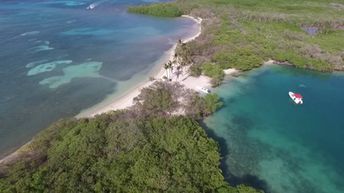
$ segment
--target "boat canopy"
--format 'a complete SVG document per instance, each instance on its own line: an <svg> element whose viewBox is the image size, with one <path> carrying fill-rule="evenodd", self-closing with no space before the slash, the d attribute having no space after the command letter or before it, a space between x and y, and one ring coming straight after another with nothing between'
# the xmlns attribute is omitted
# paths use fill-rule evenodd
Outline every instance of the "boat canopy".
<svg viewBox="0 0 344 193"><path fill-rule="evenodd" d="M303 98L301 94L295 93L294 96L299 99L302 99Z"/></svg>

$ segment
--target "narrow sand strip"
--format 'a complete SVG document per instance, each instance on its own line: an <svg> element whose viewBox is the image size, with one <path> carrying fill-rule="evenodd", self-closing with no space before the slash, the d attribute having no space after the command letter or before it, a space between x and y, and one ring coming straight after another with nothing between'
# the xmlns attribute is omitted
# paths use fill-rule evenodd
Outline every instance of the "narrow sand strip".
<svg viewBox="0 0 344 193"><path fill-rule="evenodd" d="M141 90L146 87L151 85L156 81L152 81L146 80L148 81L143 82L132 89L126 92L121 96L119 97L113 102L105 107L97 109L93 111L89 111L81 112L76 118L90 117L94 117L96 115L104 113L115 110L124 109L129 107L133 105L133 99L140 94ZM178 78L172 76L173 82L178 82L183 85L187 88L196 90L197 92L199 87L209 88L211 87L210 78L205 76L195 77L191 77L186 73ZM171 49L166 52L166 57L158 61L161 65L160 70L152 69L157 73L153 76L156 80L160 80L166 75L166 71L162 64L163 64L169 61L173 61L174 59L177 42ZM7 156L0 160L0 164L6 164L11 162L19 157L21 153L31 141L30 141L11 154ZM198 33L191 37L183 40L183 44L194 40L201 35L202 29L202 18L196 18L186 15L181 16L183 17L190 18L199 24L199 28ZM225 70L226 75L231 74L239 72L234 69Z"/></svg>
<svg viewBox="0 0 344 193"><path fill-rule="evenodd" d="M137 86L126 92L121 96L117 97L116 101L113 102L104 107L92 110L86 110L82 112L75 117L79 118L88 117L93 117L96 115L116 110L128 108L134 104L133 99L139 95L142 89L151 85L157 80L161 80L166 75L165 70L163 64L169 61L173 61L175 56L175 51L177 46L177 42L172 48L165 53L166 57L159 62L161 66L157 73L153 75L155 81L151 81L147 80L137 85ZM183 78L183 81L175 80L188 87L186 88L196 89L196 85L199 87L209 87L211 86L208 78L202 76L198 78L190 77ZM195 21L199 25L199 29L197 33L193 36L182 40L183 44L194 40L201 35L202 29L202 18L196 18L187 15L183 15L182 17L189 18Z"/></svg>
<svg viewBox="0 0 344 193"><path fill-rule="evenodd" d="M169 61L174 61L175 57L175 53L177 45L177 42L170 50L165 53L166 57L159 61L160 68L157 73L153 76L155 80L153 81L147 81L143 82L132 89L124 93L123 95L119 97L113 102L109 104L104 107L93 109L95 110L87 111L87 110L82 112L76 116L77 118L90 117L111 111L128 108L135 104L134 103L133 99L139 95L142 89L151 85L157 80L161 80L165 77L167 77L166 71L164 68L163 64ZM172 82L177 82L185 86L185 88L192 89L198 92L202 88L206 88L210 89L212 85L211 84L211 78L202 75L198 77L193 77L188 75L188 69L183 69L184 73L177 77L175 70L171 72L171 76ZM182 40L183 44L194 40L201 35L202 31L202 18L195 18L191 16L187 15L183 15L182 17L189 18L195 21L199 25L198 33L191 37ZM239 72L238 70L234 69L228 69L224 71L226 75L231 75Z"/></svg>

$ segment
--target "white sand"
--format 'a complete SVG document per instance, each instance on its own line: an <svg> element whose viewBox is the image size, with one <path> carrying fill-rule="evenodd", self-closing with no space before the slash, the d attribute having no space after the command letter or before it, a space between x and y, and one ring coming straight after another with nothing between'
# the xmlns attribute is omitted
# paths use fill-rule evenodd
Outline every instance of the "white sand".
<svg viewBox="0 0 344 193"><path fill-rule="evenodd" d="M151 85L156 81L148 81L148 80L138 85L124 93L122 96L116 97L116 100L110 103L104 107L98 108L93 108L84 111L77 115L76 118L89 117L93 117L96 115L104 113L115 110L124 109L129 107L133 105L133 99L139 95L142 89ZM183 74L177 78L175 74L171 77L173 82L178 82L183 85L187 88L192 89L198 91L200 87L211 89L210 78L205 76L195 77L190 76L186 73L189 69L185 69ZM185 43L192 41L201 35L201 28L202 18L196 18L186 15L182 15L184 17L192 19L199 24L199 29L198 33L191 37L183 40L181 40ZM172 48L165 53L166 57L164 57L157 63L163 64L169 61L169 60L173 61L177 44L175 44ZM0 160L0 164L5 164L15 159L19 156L21 148L16 151L8 156ZM153 77L157 80L161 80L165 75L166 77L166 72L162 64L159 70L155 69ZM233 74L239 71L235 69L228 69L223 72L228 75ZM29 141L23 148L30 143Z"/></svg>
<svg viewBox="0 0 344 193"><path fill-rule="evenodd" d="M9 164L13 161L19 159L23 151L25 151L31 143L31 139L30 141L22 146L14 152L8 155L2 159L0 161L0 165L4 165Z"/></svg>
<svg viewBox="0 0 344 193"><path fill-rule="evenodd" d="M240 72L239 71L239 70L232 68L228 68L230 69L225 69L224 71L225 75L232 75Z"/></svg>
<svg viewBox="0 0 344 193"><path fill-rule="evenodd" d="M142 89L151 85L157 80L161 80L165 77L167 77L167 73L162 64L163 64L169 61L174 61L175 51L177 44L175 44L172 48L165 53L165 57L158 61L159 69L155 69L152 77L154 77L155 81L145 81L137 85L120 96L114 97L107 105L98 107L96 106L82 112L76 116L77 118L88 117L93 117L97 115L111 111L123 109L130 107L135 104L134 103L133 99L139 95ZM170 79L172 79L172 82L177 82L181 84L186 88L192 89L199 92L201 87L211 89L211 78L203 75L196 77L189 76L188 72L188 68L183 69L179 77L177 77L176 72L176 68L174 68L174 71L170 72ZM183 44L194 40L201 35L202 29L202 19L193 17L188 15L183 15L182 17L190 18L199 24L199 28L198 33L191 37L186 39L182 40ZM233 68L224 70L225 75L232 75L238 73L239 71Z"/></svg>
<svg viewBox="0 0 344 193"><path fill-rule="evenodd" d="M141 83L136 86L123 94L122 96L116 97L115 101L110 103L104 107L95 108L91 108L83 111L75 117L79 118L88 117L93 117L96 115L116 110L128 108L134 104L133 99L139 95L142 89L151 85L156 81L151 81L147 80L147 81ZM179 82L184 85L188 88L197 90L198 87L203 87L210 88L210 79L204 76L199 77L197 78L193 77L189 77L186 73L184 78L181 77L177 79L175 76L172 76L173 82L175 81ZM177 42L170 50L166 52L165 56L159 63L161 66L159 70L155 70L157 73L152 76L157 80L162 80L162 77L166 76L166 72L162 64L163 64L169 61L173 61L174 59ZM183 44L194 40L201 35L202 27L201 29L202 18L196 18L186 15L181 16L191 19L198 23L199 27L198 33L191 37L182 40Z"/></svg>
<svg viewBox="0 0 344 193"><path fill-rule="evenodd" d="M211 78L207 77L207 76L202 75L198 77L194 77L190 76L188 77L184 80L180 81L181 84L184 85L185 88L193 89L194 90L199 91L199 90L201 87L209 89L212 87L211 82Z"/></svg>
<svg viewBox="0 0 344 193"><path fill-rule="evenodd" d="M268 61L264 62L264 65L272 65L278 63L274 60L270 59Z"/></svg>

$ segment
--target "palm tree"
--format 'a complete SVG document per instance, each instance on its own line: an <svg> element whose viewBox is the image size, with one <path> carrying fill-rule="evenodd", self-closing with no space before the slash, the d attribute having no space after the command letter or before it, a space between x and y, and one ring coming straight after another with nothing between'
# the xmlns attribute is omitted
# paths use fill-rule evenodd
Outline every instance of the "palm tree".
<svg viewBox="0 0 344 193"><path fill-rule="evenodd" d="M167 79L169 80L170 79L169 76L169 69L168 71L169 67L168 63L165 63L164 66L165 72L166 70Z"/></svg>
<svg viewBox="0 0 344 193"><path fill-rule="evenodd" d="M173 70L173 64L170 60L169 62L164 64L164 68L166 71L167 75L167 79L170 81L171 81L170 74L171 74L171 70Z"/></svg>
<svg viewBox="0 0 344 193"><path fill-rule="evenodd" d="M182 70L182 73L184 73L185 69L185 67L193 63L191 56L190 58L191 52L191 51L189 47L188 48L187 44L181 44L178 55L178 62Z"/></svg>
<svg viewBox="0 0 344 193"><path fill-rule="evenodd" d="M168 71L168 79L171 81L170 75L173 69L173 65L172 61L170 61L167 63Z"/></svg>
<svg viewBox="0 0 344 193"><path fill-rule="evenodd" d="M177 67L177 72L176 76L177 74L177 79L179 79L179 77L181 73L180 69L181 71L181 66L179 64Z"/></svg>

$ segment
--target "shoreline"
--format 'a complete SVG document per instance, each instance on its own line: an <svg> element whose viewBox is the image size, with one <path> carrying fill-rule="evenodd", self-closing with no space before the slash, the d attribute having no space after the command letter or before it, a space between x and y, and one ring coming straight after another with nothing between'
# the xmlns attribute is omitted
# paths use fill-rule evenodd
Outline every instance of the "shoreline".
<svg viewBox="0 0 344 193"><path fill-rule="evenodd" d="M76 119L85 118L91 118L97 115L111 111L123 109L127 108L133 105L133 99L140 94L141 90L142 89L151 85L157 80L159 80L165 75L165 70L163 64L169 61L174 59L175 51L176 51L177 43L175 43L172 48L166 51L163 57L156 61L156 67L153 68L149 74L156 80L150 81L149 78L141 83L137 84L123 94L111 100L110 104L105 104L105 106L99 108L97 105L84 110L75 116ZM27 153L23 150L32 142L32 139L11 153L3 155L5 156L0 159L0 165L4 165L8 164L17 159L24 153ZM198 24L198 32L193 36L182 39L182 43L187 43L194 40L201 35L202 31L202 19L193 17L188 15L182 15L181 17L192 19L194 21ZM206 78L205 81L209 81Z"/></svg>
<svg viewBox="0 0 344 193"><path fill-rule="evenodd" d="M89 108L82 111L74 117L77 119L86 118L91 118L101 114L106 113L112 111L124 109L131 107L134 103L133 99L139 95L142 89L151 85L158 80L161 80L166 74L163 64L169 61L173 61L175 58L175 54L177 46L176 42L172 47L172 48L166 51L163 56L156 63L156 67L154 67L148 75L148 77L152 77L155 79L150 81L150 78L136 85L129 89L121 95L118 96L111 99L110 100L109 104L102 104L101 107L95 105ZM192 77L187 73L181 78L176 78L172 81L182 84L185 88L192 89L198 92L200 87L208 88L212 88L210 81L212 80L209 77L202 75L198 77ZM25 149L31 143L33 139L29 141L21 146L13 152L6 155L2 158L0 156L0 166L10 164L14 161L21 158L23 154L31 153ZM183 15L182 17L191 19L198 24L198 32L193 36L182 39L182 43L187 43L193 41L202 34L202 18L196 18L189 15ZM235 69L227 69L223 72L228 76L235 75L241 72Z"/></svg>
<svg viewBox="0 0 344 193"><path fill-rule="evenodd" d="M158 80L161 80L164 75L165 77L165 70L163 64L169 61L173 61L175 58L175 54L177 46L177 41L171 49L167 50L162 57L156 63L156 67L153 68L149 74L149 77L153 77L155 80L149 80L149 78L134 86L123 93L123 94L108 100L107 104L102 104L100 103L82 111L78 115L74 116L79 119L82 118L90 118L100 114L108 112L117 110L124 109L131 107L134 103L133 99L138 96L143 88L148 87ZM184 44L194 40L201 35L202 31L202 19L193 17L189 15L183 15L180 17L188 18L194 21L198 26L198 30L196 34L190 37L181 40ZM209 87L208 82L209 80L204 77L200 77L201 82L203 87ZM188 86L194 82L198 80L187 81L179 82L189 88L194 86ZM191 78L186 77L185 80L189 79Z"/></svg>

